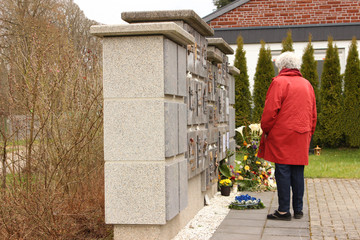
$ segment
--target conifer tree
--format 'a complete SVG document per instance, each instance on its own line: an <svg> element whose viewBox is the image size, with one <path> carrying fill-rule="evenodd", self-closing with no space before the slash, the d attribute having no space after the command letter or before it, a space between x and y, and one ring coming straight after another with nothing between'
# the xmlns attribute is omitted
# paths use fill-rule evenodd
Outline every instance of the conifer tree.
<svg viewBox="0 0 360 240"><path fill-rule="evenodd" d="M343 113L342 109L343 105L342 96L342 78L340 74L340 65L338 51L337 46L333 47L333 41L331 37L329 37L328 42L328 47L325 58L323 72L321 77L320 100L321 110L318 116L318 125L317 130L319 139L323 146L332 147L337 147L341 144L343 139L342 122L342 113Z"/></svg>
<svg viewBox="0 0 360 240"><path fill-rule="evenodd" d="M317 71L317 62L315 61L314 54L314 50L312 44L312 37L313 36L309 35L309 41L304 51L304 53L302 57L302 63L301 68L300 70L304 78L308 80L311 84L313 86L316 98L318 111L319 107L318 103L319 99L318 93L319 93L318 87L318 83L319 79Z"/></svg>
<svg viewBox="0 0 360 240"><path fill-rule="evenodd" d="M251 96L249 88L249 77L247 71L246 57L245 56L246 53L243 47L243 39L241 35L237 39L237 48L235 56L234 66L240 70L240 74L235 76L235 110L236 128L241 126L246 125L251 121ZM241 142L240 136L236 136L237 143Z"/></svg>
<svg viewBox="0 0 360 240"><path fill-rule="evenodd" d="M287 37L282 40L282 49L281 53L288 51L294 52L293 46L292 33L290 29L287 33Z"/></svg>
<svg viewBox="0 0 360 240"><path fill-rule="evenodd" d="M252 120L256 122L260 121L264 106L267 91L275 74L274 71L274 67L272 61L271 52L269 48L265 49L265 42L261 40L261 47L259 52L259 56L256 68L254 79L254 105L253 116Z"/></svg>
<svg viewBox="0 0 360 240"><path fill-rule="evenodd" d="M343 123L344 131L346 138L347 144L352 147L360 147L360 69L359 56L357 48L357 42L355 37L354 37L350 46L347 61L345 72L344 81L344 106Z"/></svg>

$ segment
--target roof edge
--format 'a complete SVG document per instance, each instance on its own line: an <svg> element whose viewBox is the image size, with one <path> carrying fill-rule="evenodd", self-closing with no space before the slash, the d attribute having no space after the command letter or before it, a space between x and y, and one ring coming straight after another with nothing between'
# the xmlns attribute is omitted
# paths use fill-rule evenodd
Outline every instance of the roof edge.
<svg viewBox="0 0 360 240"><path fill-rule="evenodd" d="M224 14L225 13L230 11L237 7L246 3L250 1L251 0L237 0L215 11L204 17L203 18L204 21L208 23L209 22L214 19Z"/></svg>
<svg viewBox="0 0 360 240"><path fill-rule="evenodd" d="M351 23L340 23L320 24L315 24L295 25L284 25L268 26L264 26L244 27L240 27L214 28L214 31L219 31L238 30L253 30L260 29L258 30L265 29L278 29L301 28L305 28L322 27L326 27L345 26L356 26L360 25L360 22L353 22Z"/></svg>

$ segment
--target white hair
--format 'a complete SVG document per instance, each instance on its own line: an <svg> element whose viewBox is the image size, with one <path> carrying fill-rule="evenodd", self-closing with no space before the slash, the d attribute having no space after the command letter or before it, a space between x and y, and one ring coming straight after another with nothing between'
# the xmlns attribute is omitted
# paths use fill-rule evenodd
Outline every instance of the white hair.
<svg viewBox="0 0 360 240"><path fill-rule="evenodd" d="M276 66L279 70L280 71L285 68L292 69L300 69L301 64L300 59L292 52L288 51L283 53L277 58L276 59L275 64Z"/></svg>

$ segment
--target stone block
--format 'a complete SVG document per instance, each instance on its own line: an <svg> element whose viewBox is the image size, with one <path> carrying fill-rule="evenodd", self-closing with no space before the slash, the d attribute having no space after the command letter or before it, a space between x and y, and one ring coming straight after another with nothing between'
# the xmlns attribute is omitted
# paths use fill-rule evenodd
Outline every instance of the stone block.
<svg viewBox="0 0 360 240"><path fill-rule="evenodd" d="M229 127L230 137L234 137L235 135L235 109L233 107L229 107Z"/></svg>
<svg viewBox="0 0 360 240"><path fill-rule="evenodd" d="M188 149L187 151L188 169L188 177L191 178L195 176L196 175L197 163L197 132L193 131L188 131L187 136L187 145Z"/></svg>
<svg viewBox="0 0 360 240"><path fill-rule="evenodd" d="M195 71L195 56L194 51L195 53L195 49L194 45L187 45L187 71L190 71L188 72L194 73Z"/></svg>
<svg viewBox="0 0 360 240"><path fill-rule="evenodd" d="M185 104L178 104L178 147L178 154L180 154L186 152L187 148L186 142L187 140L187 105Z"/></svg>
<svg viewBox="0 0 360 240"><path fill-rule="evenodd" d="M104 62L103 71L103 85L104 99L111 98L156 98L163 97L164 93L164 62L163 58L164 40L164 36L135 36L131 37L109 38L103 38L103 55L104 59L112 59Z"/></svg>
<svg viewBox="0 0 360 240"><path fill-rule="evenodd" d="M209 127L214 125L214 109L213 105L207 105L207 116Z"/></svg>
<svg viewBox="0 0 360 240"><path fill-rule="evenodd" d="M159 36L163 35L177 43L181 45L195 44L194 37L177 24L173 22L158 22L154 23L141 24L143 23L136 24L132 24L104 25L95 25L90 27L90 33L96 36L103 37L118 37L141 36L152 36L156 35Z"/></svg>
<svg viewBox="0 0 360 240"><path fill-rule="evenodd" d="M201 45L201 57L202 65L203 69L201 75L202 77L206 78L207 74L207 41L205 37L202 37L200 41Z"/></svg>
<svg viewBox="0 0 360 240"><path fill-rule="evenodd" d="M210 61L216 63L220 63L222 62L222 58L221 55L219 55L216 51L215 47L213 46L208 46L207 49L207 57L208 61Z"/></svg>
<svg viewBox="0 0 360 240"><path fill-rule="evenodd" d="M178 91L177 88L178 69L177 67L178 53L178 49L177 44L172 41L168 39L164 39L164 90L165 94L176 95Z"/></svg>
<svg viewBox="0 0 360 240"><path fill-rule="evenodd" d="M205 36L214 36L214 30L201 18L192 10L178 10L174 11L170 10L171 11L156 11L134 12L123 12L121 15L122 19L129 23L146 22L159 22L159 21L163 22L184 21L184 25L183 25L185 29L193 28L200 33Z"/></svg>
<svg viewBox="0 0 360 240"><path fill-rule="evenodd" d="M197 93L197 84L194 80L190 79L189 80L189 91L187 97L188 101L188 116L187 114L188 122L187 120L188 125L192 125L197 123L197 110L198 106Z"/></svg>
<svg viewBox="0 0 360 240"><path fill-rule="evenodd" d="M208 140L209 144L212 144L217 143L218 137L218 131L217 127L211 126L209 127L209 131L208 135L209 133Z"/></svg>
<svg viewBox="0 0 360 240"><path fill-rule="evenodd" d="M206 82L202 82L202 113L201 112L202 119L202 123L208 123L208 103L207 84Z"/></svg>
<svg viewBox="0 0 360 240"><path fill-rule="evenodd" d="M179 210L181 211L185 209L187 207L188 203L188 174L187 161L185 158L178 163L179 165Z"/></svg>
<svg viewBox="0 0 360 240"><path fill-rule="evenodd" d="M168 221L175 217L179 212L179 208L180 204L179 199L179 191L180 193L179 184L179 164L176 162L165 167L165 178L166 200L166 220Z"/></svg>
<svg viewBox="0 0 360 240"><path fill-rule="evenodd" d="M180 96L186 96L187 91L186 90L186 64L187 56L186 49L178 45L177 48L178 51L177 56L177 95Z"/></svg>
<svg viewBox="0 0 360 240"><path fill-rule="evenodd" d="M105 222L108 224L166 224L165 184L165 162L145 162L133 163L129 162L125 163L119 162L105 162ZM134 180L134 173L140 177Z"/></svg>
<svg viewBox="0 0 360 240"><path fill-rule="evenodd" d="M203 137L202 135L203 140L202 145L203 145L202 148L202 152L205 166L203 167L206 168L208 164L208 157L209 141L208 139L209 135L209 131L206 129L202 131Z"/></svg>
<svg viewBox="0 0 360 240"><path fill-rule="evenodd" d="M196 81L195 84L195 97L196 101L195 106L196 104L195 111L195 122L196 124L200 124L203 123L203 116L202 118L203 112L203 95L202 97L203 82L199 81Z"/></svg>
<svg viewBox="0 0 360 240"><path fill-rule="evenodd" d="M233 78L230 74L229 83L229 96L230 104L233 105L235 104L235 81L234 76Z"/></svg>
<svg viewBox="0 0 360 240"><path fill-rule="evenodd" d="M104 100L104 157L106 161L113 161L126 160L130 161L153 160L163 160L165 157L165 136L164 104L163 100L152 99L148 100Z"/></svg>
<svg viewBox="0 0 360 240"><path fill-rule="evenodd" d="M234 51L228 43L222 38L207 38L209 47L210 46L214 46L219 49L219 50L225 54L233 54L234 52Z"/></svg>
<svg viewBox="0 0 360 240"><path fill-rule="evenodd" d="M179 128L178 105L177 103L167 102L164 103L165 113L165 157L170 157L174 156L178 154L179 142Z"/></svg>
<svg viewBox="0 0 360 240"><path fill-rule="evenodd" d="M201 172L201 191L204 192L207 190L207 183L206 185L207 179L206 181L207 176L206 175L206 171L202 171L204 172Z"/></svg>

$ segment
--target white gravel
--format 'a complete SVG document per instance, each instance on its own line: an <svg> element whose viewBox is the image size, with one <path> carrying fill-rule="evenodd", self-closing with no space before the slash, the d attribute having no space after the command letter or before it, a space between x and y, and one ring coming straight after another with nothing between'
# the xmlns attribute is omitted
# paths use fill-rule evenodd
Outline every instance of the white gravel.
<svg viewBox="0 0 360 240"><path fill-rule="evenodd" d="M237 193L232 191L229 197L221 196L220 192L217 192L214 197L210 199L210 204L202 208L194 218L171 240L205 240L210 239L229 211L228 205L234 200Z"/></svg>

